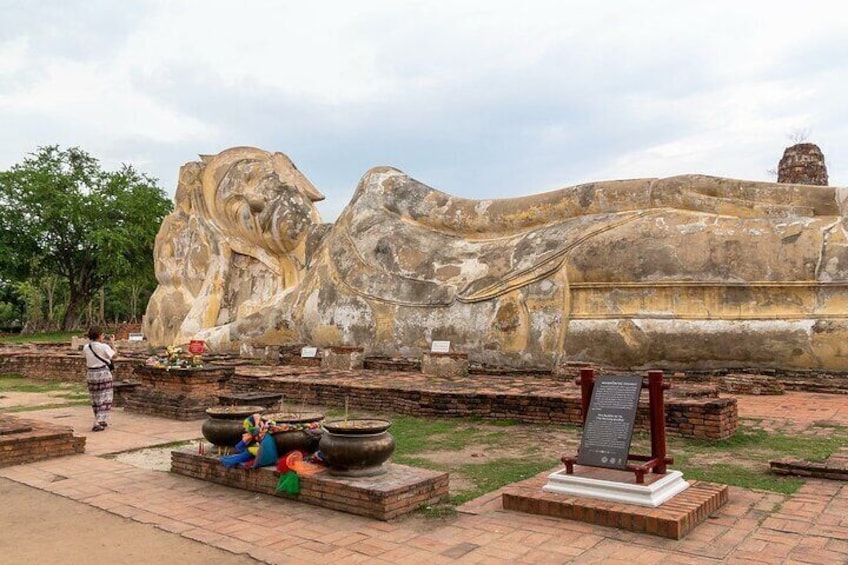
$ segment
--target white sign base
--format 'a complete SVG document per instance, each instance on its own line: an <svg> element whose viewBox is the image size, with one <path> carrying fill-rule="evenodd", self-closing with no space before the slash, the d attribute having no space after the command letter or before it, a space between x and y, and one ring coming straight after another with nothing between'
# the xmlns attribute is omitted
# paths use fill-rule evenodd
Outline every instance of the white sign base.
<svg viewBox="0 0 848 565"><path fill-rule="evenodd" d="M562 470L553 473L548 476L548 483L543 487L543 491L605 500L642 506L657 507L689 487L689 483L683 479L682 472L670 470L648 484L640 484L598 479L582 476L575 474L570 475Z"/></svg>

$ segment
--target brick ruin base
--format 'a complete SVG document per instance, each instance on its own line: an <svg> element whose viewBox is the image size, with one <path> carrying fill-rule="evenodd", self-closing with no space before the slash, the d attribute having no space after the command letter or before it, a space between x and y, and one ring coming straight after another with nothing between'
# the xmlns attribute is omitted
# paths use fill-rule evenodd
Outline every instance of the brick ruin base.
<svg viewBox="0 0 848 565"><path fill-rule="evenodd" d="M426 375L437 377L467 377L469 373L469 362L467 354L457 353L443 353L425 352L421 359L421 372Z"/></svg>
<svg viewBox="0 0 848 565"><path fill-rule="evenodd" d="M785 393L786 386L774 376L750 373L730 373L719 375L693 375L675 374L669 377L668 381L673 384L684 383L710 384L717 387L722 392L733 394L758 395L781 395Z"/></svg>
<svg viewBox="0 0 848 565"><path fill-rule="evenodd" d="M789 458L770 461L770 470L776 474L844 481L848 481L848 447L844 447L838 452L833 454L822 462L815 462Z"/></svg>
<svg viewBox="0 0 848 565"><path fill-rule="evenodd" d="M175 369L167 370L148 367L136 367L134 376L138 384L125 398L125 407L127 411L179 420L189 420L206 418L205 410L210 407L219 405L219 395L229 393L228 384L233 371L232 367L221 367L198 369Z"/></svg>
<svg viewBox="0 0 848 565"><path fill-rule="evenodd" d="M722 485L690 480L690 487L657 508L653 508L553 493L543 492L542 487L547 483L547 472L534 478L507 486L503 491L502 500L504 509L578 521L673 539L681 539L727 502L729 489L726 485Z"/></svg>
<svg viewBox="0 0 848 565"><path fill-rule="evenodd" d="M234 391L261 391L281 393L287 398L311 405L343 407L346 401L360 410L401 414L423 417L478 417L495 420L512 420L524 423L582 425L579 389L570 383L559 383L558 388L566 393L536 394L532 397L515 393L450 391L437 389L421 390L412 386L403 388L391 380L392 373L365 374L359 383L348 374L336 373L347 378L333 381L334 372L283 367L266 370L254 367L238 367L229 384ZM738 406L735 398L718 398L714 391L704 395L671 396L665 401L667 434L674 436L715 440L726 439L732 436L738 425ZM636 429L646 432L649 428L649 415L646 395L637 414ZM382 386L380 375L388 378Z"/></svg>
<svg viewBox="0 0 848 565"><path fill-rule="evenodd" d="M330 347L323 350L323 354L321 360L321 367L325 369L334 370L362 370L364 365L364 348L356 347Z"/></svg>
<svg viewBox="0 0 848 565"><path fill-rule="evenodd" d="M0 414L0 467L10 466L58 457L84 453L86 438L73 435L73 429L67 426L59 426L35 420L24 419L13 416Z"/></svg>
<svg viewBox="0 0 848 565"><path fill-rule="evenodd" d="M272 467L256 469L228 469L214 456L197 454L187 450L172 451L171 472L232 487L279 497L380 520L389 520L411 513L423 505L436 504L448 497L449 474L394 464L388 464L388 472L381 476L365 478L352 478L334 477L325 471L316 475L300 477L300 494L277 493L275 489L280 474Z"/></svg>

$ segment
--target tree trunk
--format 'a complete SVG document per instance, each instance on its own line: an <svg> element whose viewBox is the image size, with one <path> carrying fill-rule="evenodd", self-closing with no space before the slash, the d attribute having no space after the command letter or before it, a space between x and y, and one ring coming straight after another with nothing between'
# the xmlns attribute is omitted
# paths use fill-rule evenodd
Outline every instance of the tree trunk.
<svg viewBox="0 0 848 565"><path fill-rule="evenodd" d="M43 286L46 292L48 304L47 311L47 324L49 329L55 328L56 320L55 304L54 302L57 283L55 276L50 276L44 281Z"/></svg>
<svg viewBox="0 0 848 565"><path fill-rule="evenodd" d="M76 329L79 318L79 315L84 305L84 299L76 292L72 290L69 299L68 304L63 321L62 326L63 331L70 331Z"/></svg>
<svg viewBox="0 0 848 565"><path fill-rule="evenodd" d="M137 323L137 310L140 292L141 292L141 286L138 284L131 284L131 323Z"/></svg>

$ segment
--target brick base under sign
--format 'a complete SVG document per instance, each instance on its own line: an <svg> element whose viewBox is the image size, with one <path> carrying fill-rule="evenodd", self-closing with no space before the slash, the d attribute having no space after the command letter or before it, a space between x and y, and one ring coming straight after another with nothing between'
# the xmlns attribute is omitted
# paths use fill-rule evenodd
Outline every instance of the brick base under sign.
<svg viewBox="0 0 848 565"><path fill-rule="evenodd" d="M541 489L547 482L547 472L531 479L510 485L503 490L502 501L504 509L574 520L673 539L681 539L728 501L728 486L700 481L690 481L690 487L657 508L653 508L546 492Z"/></svg>

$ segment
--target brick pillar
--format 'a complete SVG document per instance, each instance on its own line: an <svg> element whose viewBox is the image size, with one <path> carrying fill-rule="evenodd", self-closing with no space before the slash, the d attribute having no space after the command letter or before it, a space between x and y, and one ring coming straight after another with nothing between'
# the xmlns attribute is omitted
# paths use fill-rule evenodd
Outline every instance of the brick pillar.
<svg viewBox="0 0 848 565"><path fill-rule="evenodd" d="M824 155L817 145L810 143L800 143L785 149L783 156L779 162L778 173L778 183L801 184L823 186L828 186L828 177Z"/></svg>

